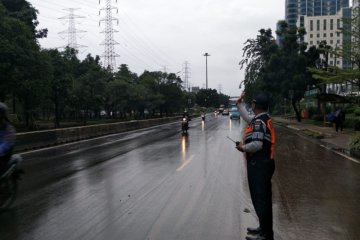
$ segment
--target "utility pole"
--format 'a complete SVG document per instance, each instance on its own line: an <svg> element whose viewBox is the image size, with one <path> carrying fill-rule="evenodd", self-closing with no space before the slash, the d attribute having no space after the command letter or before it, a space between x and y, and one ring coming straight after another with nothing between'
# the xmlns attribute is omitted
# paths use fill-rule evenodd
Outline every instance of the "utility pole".
<svg viewBox="0 0 360 240"><path fill-rule="evenodd" d="M208 74L207 61L207 57L210 56L208 53L204 53L206 54L202 55L206 57L206 89L208 89Z"/></svg>
<svg viewBox="0 0 360 240"><path fill-rule="evenodd" d="M67 37L63 38L63 39L67 38L68 42L66 46L65 46L62 48L68 47L76 50L77 51L81 48L87 47L88 46L80 45L77 42L77 33L82 33L87 32L82 30L76 29L75 24L75 19L78 18L85 18L85 17L77 15L74 14L74 11L80 9L78 8L71 8L67 9L62 9L69 12L70 13L66 16L58 18L59 19L63 20L67 20L69 23L68 29L58 33L60 35L67 35Z"/></svg>
<svg viewBox="0 0 360 240"><path fill-rule="evenodd" d="M104 53L102 57L104 57L104 67L109 68L113 71L116 70L116 57L120 57L120 55L116 54L114 45L119 44L119 43L114 40L114 33L119 31L114 30L113 25L113 21L117 21L117 24L119 24L119 20L117 18L113 18L112 15L112 10L116 9L118 13L118 11L117 7L112 7L111 2L113 1L111 0L104 0L107 2L106 3L105 7L100 9L99 14L104 10L106 13L105 18L99 20L99 27L102 21L105 21L105 30L100 33L105 33L105 42L100 45L105 45L105 49ZM99 0L99 5L100 3L101 0Z"/></svg>
<svg viewBox="0 0 360 240"><path fill-rule="evenodd" d="M185 62L183 65L183 71L184 83L184 87L186 91L187 89L190 93L190 86L189 79L191 76L190 77L191 72L190 74L190 68L189 63L190 62L186 61Z"/></svg>

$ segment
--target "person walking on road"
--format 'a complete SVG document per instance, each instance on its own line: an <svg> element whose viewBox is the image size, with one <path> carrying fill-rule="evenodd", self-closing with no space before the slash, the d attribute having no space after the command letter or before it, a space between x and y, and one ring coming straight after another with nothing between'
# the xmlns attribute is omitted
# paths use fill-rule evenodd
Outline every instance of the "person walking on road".
<svg viewBox="0 0 360 240"><path fill-rule="evenodd" d="M248 114L243 101L246 92L243 92L237 101L237 105L241 116L248 124L245 133L244 143L241 142L235 147L240 151L245 153L247 164L248 181L251 199L259 221L259 227L253 228L247 228L247 232L249 236L246 237L247 240L274 240L273 225L272 198L271 179L275 170L274 157L275 132L271 124L271 118L267 112L269 101L265 94L258 94L252 101L252 109L255 114L255 117L251 118Z"/></svg>
<svg viewBox="0 0 360 240"><path fill-rule="evenodd" d="M15 144L15 139L16 133L15 129L12 125L7 118L7 114L6 113L8 108L5 104L0 102L0 175L4 173L6 170L9 159L10 160L13 148Z"/></svg>
<svg viewBox="0 0 360 240"><path fill-rule="evenodd" d="M342 109L338 109L335 113L334 115L335 115L334 121L335 125L336 133L337 131L338 133L339 127L342 132L343 130L343 124L345 120L345 113Z"/></svg>

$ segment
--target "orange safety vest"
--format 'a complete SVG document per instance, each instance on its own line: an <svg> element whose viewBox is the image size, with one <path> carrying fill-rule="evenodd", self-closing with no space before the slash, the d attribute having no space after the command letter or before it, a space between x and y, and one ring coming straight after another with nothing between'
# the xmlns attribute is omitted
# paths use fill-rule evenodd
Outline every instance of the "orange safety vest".
<svg viewBox="0 0 360 240"><path fill-rule="evenodd" d="M263 144L263 148L257 152L251 153L245 152L245 157L246 159L250 158L263 157L269 158L274 161L274 153L275 135L275 131L271 123L272 120L268 114L261 114L252 119L245 131L244 143L247 144L258 138L262 140ZM258 131L260 127L264 127L264 131Z"/></svg>

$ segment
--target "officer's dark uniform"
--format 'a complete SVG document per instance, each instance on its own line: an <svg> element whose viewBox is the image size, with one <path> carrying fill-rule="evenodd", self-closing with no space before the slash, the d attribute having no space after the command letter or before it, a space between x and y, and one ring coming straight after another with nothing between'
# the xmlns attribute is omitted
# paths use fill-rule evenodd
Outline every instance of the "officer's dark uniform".
<svg viewBox="0 0 360 240"><path fill-rule="evenodd" d="M246 152L248 179L251 198L257 215L259 220L261 231L261 235L265 237L266 240L273 240L272 205L272 200L271 179L275 169L274 158L274 154L275 132L271 125L271 117L266 113L262 113L258 115L251 121L246 129L245 141L245 145L254 141L260 141L264 143L262 149L254 153Z"/></svg>

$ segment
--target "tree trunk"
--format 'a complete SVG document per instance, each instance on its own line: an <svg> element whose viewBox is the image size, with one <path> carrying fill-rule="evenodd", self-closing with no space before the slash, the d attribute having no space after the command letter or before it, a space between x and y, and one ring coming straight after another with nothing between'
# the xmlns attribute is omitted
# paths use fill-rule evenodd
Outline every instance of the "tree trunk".
<svg viewBox="0 0 360 240"><path fill-rule="evenodd" d="M295 112L297 121L300 122L301 122L301 118L302 120L301 114L297 108L296 103L296 102L293 98L292 101L292 105Z"/></svg>
<svg viewBox="0 0 360 240"><path fill-rule="evenodd" d="M55 114L54 123L54 128L58 128L60 127L59 118L59 103L57 95L57 93L54 100L54 104L55 110L54 108L55 113L53 114Z"/></svg>
<svg viewBox="0 0 360 240"><path fill-rule="evenodd" d="M15 93L13 93L12 100L13 115L14 114L16 114L16 102Z"/></svg>

